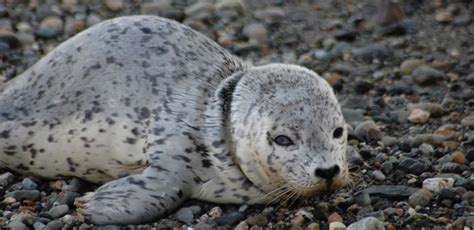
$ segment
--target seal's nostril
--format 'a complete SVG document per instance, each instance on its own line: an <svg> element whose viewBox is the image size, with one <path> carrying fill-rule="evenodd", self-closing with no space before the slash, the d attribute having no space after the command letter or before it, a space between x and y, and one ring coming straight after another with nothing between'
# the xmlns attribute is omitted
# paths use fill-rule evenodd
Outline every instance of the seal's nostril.
<svg viewBox="0 0 474 230"><path fill-rule="evenodd" d="M322 168L319 168L315 170L315 175L324 179L329 180L333 179L338 173L339 175L340 169L338 165L333 165L335 166L326 169Z"/></svg>

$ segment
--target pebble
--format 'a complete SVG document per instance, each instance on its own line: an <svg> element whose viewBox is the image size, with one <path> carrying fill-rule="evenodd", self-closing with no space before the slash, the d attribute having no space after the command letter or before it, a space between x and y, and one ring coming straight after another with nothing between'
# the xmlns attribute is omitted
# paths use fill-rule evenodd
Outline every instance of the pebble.
<svg viewBox="0 0 474 230"><path fill-rule="evenodd" d="M452 178L427 178L429 179L425 179L422 183L422 186L423 188L432 192L437 193L442 189L447 188L452 188L454 184L454 179Z"/></svg>
<svg viewBox="0 0 474 230"><path fill-rule="evenodd" d="M436 84L437 82L442 80L446 77L444 73L440 71L425 65L417 67L414 71L413 69L412 75L413 81L419 85L423 86L432 85Z"/></svg>
<svg viewBox="0 0 474 230"><path fill-rule="evenodd" d="M383 222L374 217L367 217L365 218L360 220L352 224L347 227L347 230L363 230L361 229L368 230L385 230L385 226Z"/></svg>
<svg viewBox="0 0 474 230"><path fill-rule="evenodd" d="M360 94L364 94L370 91L374 86L373 84L367 81L356 81L355 84L354 89L356 93Z"/></svg>
<svg viewBox="0 0 474 230"><path fill-rule="evenodd" d="M378 59L383 61L391 55L391 53L384 45L380 44L371 44L366 46L359 48L352 49L352 54L356 59L360 59L366 62L372 62L373 59Z"/></svg>
<svg viewBox="0 0 474 230"><path fill-rule="evenodd" d="M461 124L462 126L467 128L474 129L474 115L471 115L466 117L461 120Z"/></svg>
<svg viewBox="0 0 474 230"><path fill-rule="evenodd" d="M208 213L210 217L215 218L221 217L224 214L221 208L217 206L212 208L211 209Z"/></svg>
<svg viewBox="0 0 474 230"><path fill-rule="evenodd" d="M294 217L291 221L291 225L294 227L298 227L303 225L305 221L305 219L303 215L298 215Z"/></svg>
<svg viewBox="0 0 474 230"><path fill-rule="evenodd" d="M401 159L398 167L406 173L410 173L412 174L419 175L425 171L426 169L426 165L415 159L408 157L403 157L405 158Z"/></svg>
<svg viewBox="0 0 474 230"><path fill-rule="evenodd" d="M405 75L410 75L414 69L425 64L425 63L423 60L419 59L407 59L400 64L400 72Z"/></svg>
<svg viewBox="0 0 474 230"><path fill-rule="evenodd" d="M427 102L423 102L425 103L412 104L408 104L407 107L408 110L412 110L419 109L428 112L433 117L440 117L446 114L447 112L445 108L441 105L437 103Z"/></svg>
<svg viewBox="0 0 474 230"><path fill-rule="evenodd" d="M7 225L13 230L28 230L29 228L19 220L14 220L12 221Z"/></svg>
<svg viewBox="0 0 474 230"><path fill-rule="evenodd" d="M372 185L364 190L362 190L370 195L374 195L386 198L404 198L408 197L418 189L412 187L401 185Z"/></svg>
<svg viewBox="0 0 474 230"><path fill-rule="evenodd" d="M337 213L335 212L331 214L327 219L328 219L327 222L327 223L331 224L329 223L336 222L343 222L343 218Z"/></svg>
<svg viewBox="0 0 474 230"><path fill-rule="evenodd" d="M124 2L124 0L104 0L104 4L105 4L107 8L113 11L119 11L123 9L125 5Z"/></svg>
<svg viewBox="0 0 474 230"><path fill-rule="evenodd" d="M264 226L265 225L268 223L268 220L266 216L261 214L257 214L252 216L251 216L246 219L246 222L250 225Z"/></svg>
<svg viewBox="0 0 474 230"><path fill-rule="evenodd" d="M9 205L15 203L17 200L15 198L11 197L6 197L2 202L5 204Z"/></svg>
<svg viewBox="0 0 474 230"><path fill-rule="evenodd" d="M329 224L329 230L343 230L347 229L345 225L341 222L333 222Z"/></svg>
<svg viewBox="0 0 474 230"><path fill-rule="evenodd" d="M46 225L43 223L39 222L35 222L33 225L34 230L42 230L46 228Z"/></svg>
<svg viewBox="0 0 474 230"><path fill-rule="evenodd" d="M38 36L43 37L41 38L51 39L56 37L62 33L63 32L64 24L61 18L54 16L49 16L41 21L39 28L37 32Z"/></svg>
<svg viewBox="0 0 474 230"><path fill-rule="evenodd" d="M438 11L435 16L436 21L437 21L441 23L448 23L452 22L453 18L450 12L442 10L443 11Z"/></svg>
<svg viewBox="0 0 474 230"><path fill-rule="evenodd" d="M47 225L47 229L56 230L61 230L64 225L64 223L60 220L54 220L50 222Z"/></svg>
<svg viewBox="0 0 474 230"><path fill-rule="evenodd" d="M454 202L460 202L461 200L461 196L458 192L453 189L444 188L440 190L438 194L438 201L439 201L446 200L444 199L450 200Z"/></svg>
<svg viewBox="0 0 474 230"><path fill-rule="evenodd" d="M18 190L16 191L15 191L5 194L5 197L12 197L16 199L16 200L20 200L24 199L28 200L35 201L39 200L40 196L40 191L36 190Z"/></svg>
<svg viewBox="0 0 474 230"><path fill-rule="evenodd" d="M8 185L14 181L14 176L13 174L9 172L6 172L0 175L0 186L3 187L7 186Z"/></svg>
<svg viewBox="0 0 474 230"><path fill-rule="evenodd" d="M416 124L423 124L427 122L430 116L430 113L420 109L416 109L412 110L408 118L409 121Z"/></svg>
<svg viewBox="0 0 474 230"><path fill-rule="evenodd" d="M47 213L48 215L54 219L56 219L63 216L69 212L69 209L68 205L64 204L63 204L52 207Z"/></svg>
<svg viewBox="0 0 474 230"><path fill-rule="evenodd" d="M233 225L241 221L246 217L243 213L239 212L230 212L232 213L227 213L220 217L215 220L218 225Z"/></svg>
<svg viewBox="0 0 474 230"><path fill-rule="evenodd" d="M308 230L320 230L320 225L317 223L311 223L307 225L306 228Z"/></svg>
<svg viewBox="0 0 474 230"><path fill-rule="evenodd" d="M185 208L181 208L175 213L176 219L177 219L182 222L188 224L192 224L192 223L194 219L194 215L192 211L189 207L183 207Z"/></svg>
<svg viewBox="0 0 474 230"><path fill-rule="evenodd" d="M372 177L376 180L380 182L384 181L386 180L386 176L379 170L374 170L372 173Z"/></svg>
<svg viewBox="0 0 474 230"><path fill-rule="evenodd" d="M455 17L453 21L453 25L456 26L469 26L472 22L472 17L468 15L461 15L456 17Z"/></svg>
<svg viewBox="0 0 474 230"><path fill-rule="evenodd" d="M451 154L451 155L453 162L463 165L465 165L467 162L466 158L463 152L459 151L456 151Z"/></svg>
<svg viewBox="0 0 474 230"><path fill-rule="evenodd" d="M268 33L266 28L264 24L260 23L250 23L245 26L243 30L243 34L248 37L250 41L254 41L258 43L260 43L265 42L268 38Z"/></svg>
<svg viewBox="0 0 474 230"><path fill-rule="evenodd" d="M24 178L22 182L21 183L23 189L26 190L33 190L37 189L38 185L38 184L34 182L30 179L28 178Z"/></svg>
<svg viewBox="0 0 474 230"><path fill-rule="evenodd" d="M16 34L8 30L4 29L0 29L0 42L7 44L9 49L15 49L20 47L21 45L21 43L19 39Z"/></svg>
<svg viewBox="0 0 474 230"><path fill-rule="evenodd" d="M412 207L421 206L419 207L424 207L429 204L433 196L431 192L429 190L425 189L420 189L416 191L416 192L409 196L409 200L408 201Z"/></svg>
<svg viewBox="0 0 474 230"><path fill-rule="evenodd" d="M380 130L377 126L374 121L370 120L368 120L358 125L354 131L354 134L359 138L370 142L372 140L379 140L382 136L382 134Z"/></svg>

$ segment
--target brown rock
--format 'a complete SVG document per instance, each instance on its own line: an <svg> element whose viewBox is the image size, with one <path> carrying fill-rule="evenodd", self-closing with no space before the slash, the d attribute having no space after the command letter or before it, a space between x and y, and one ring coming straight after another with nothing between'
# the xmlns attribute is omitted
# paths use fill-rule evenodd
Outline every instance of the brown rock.
<svg viewBox="0 0 474 230"><path fill-rule="evenodd" d="M298 215L291 220L291 225L295 227L302 226L304 224L305 220L304 216L300 215Z"/></svg>
<svg viewBox="0 0 474 230"><path fill-rule="evenodd" d="M459 151L456 151L451 154L452 160L454 162L460 164L465 165L467 161L465 156L463 152Z"/></svg>
<svg viewBox="0 0 474 230"><path fill-rule="evenodd" d="M457 149L458 148L458 144L454 141L443 141L441 144L442 147L446 147L450 150L453 151Z"/></svg>
<svg viewBox="0 0 474 230"><path fill-rule="evenodd" d="M328 218L328 224L332 223L333 222L341 222L342 224L343 220L343 218L337 213L335 212L331 214Z"/></svg>

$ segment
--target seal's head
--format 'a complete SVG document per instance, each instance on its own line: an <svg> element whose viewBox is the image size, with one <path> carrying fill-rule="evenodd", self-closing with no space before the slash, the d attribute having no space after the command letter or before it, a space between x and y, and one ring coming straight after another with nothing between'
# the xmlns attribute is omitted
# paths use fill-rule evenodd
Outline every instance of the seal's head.
<svg viewBox="0 0 474 230"><path fill-rule="evenodd" d="M277 64L249 68L243 73L233 92L228 121L230 135L233 142L233 156L244 174L259 188L267 194L272 193L278 201L278 196L311 197L335 190L345 185L349 180L346 156L347 132L345 128L345 122L338 102L329 84L315 73L305 68L292 65Z"/></svg>

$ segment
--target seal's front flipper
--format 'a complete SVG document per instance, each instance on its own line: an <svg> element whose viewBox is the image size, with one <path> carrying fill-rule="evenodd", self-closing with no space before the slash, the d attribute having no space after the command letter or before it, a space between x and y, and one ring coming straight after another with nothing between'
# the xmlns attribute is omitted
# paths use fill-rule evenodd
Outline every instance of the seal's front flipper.
<svg viewBox="0 0 474 230"><path fill-rule="evenodd" d="M80 214L84 215L87 221L97 225L118 224L122 225L144 223L153 221L161 217L165 212L175 210L189 195L184 182L182 184L182 175L172 173L165 169L159 166L149 166L142 174L134 175L118 179L105 184L100 187L94 192L89 193L75 201L76 205Z"/></svg>

